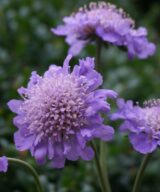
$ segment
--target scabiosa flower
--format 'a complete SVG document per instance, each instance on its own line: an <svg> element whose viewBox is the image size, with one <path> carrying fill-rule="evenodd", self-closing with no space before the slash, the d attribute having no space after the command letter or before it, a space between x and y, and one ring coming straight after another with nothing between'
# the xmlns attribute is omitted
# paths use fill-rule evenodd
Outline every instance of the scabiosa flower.
<svg viewBox="0 0 160 192"><path fill-rule="evenodd" d="M85 6L79 9L79 11L67 17L64 17L63 22L64 20L64 25L61 25L56 28L52 28L51 30L54 34L66 37L66 41L70 46L69 53L76 55L80 52L83 47L90 42L94 41L97 38L101 39L102 41L110 43L117 46L122 46L128 48L128 54L130 58L136 56L142 59L146 58L154 54L155 50L155 44L148 42L147 37L146 39L147 34L147 30L143 27L136 29L134 27L134 21L128 16L126 14L122 9L117 9L115 5L103 2L99 2L97 3L89 3L89 7Z"/></svg>
<svg viewBox="0 0 160 192"><path fill-rule="evenodd" d="M110 111L110 105L106 102L106 98L115 98L118 94L111 90L100 89L96 90L102 83L102 78L100 74L94 70L94 58L88 58L79 60L79 65L75 65L72 72L70 72L69 61L72 57L69 55L64 62L63 67L60 67L52 64L49 69L43 76L39 76L35 71L32 74L27 88L20 88L18 91L22 98L21 100L11 100L8 104L10 109L18 115L14 119L14 123L18 128L18 130L14 136L15 143L18 150L24 150L29 149L33 155L40 164L45 162L46 157L53 162L53 166L59 168L63 167L66 159L75 161L80 157L84 160L89 160L93 158L94 153L91 147L87 145L87 142L94 138L99 138L105 141L111 140L113 136L114 132L113 128L103 124L103 120L99 112L106 113Z"/></svg>
<svg viewBox="0 0 160 192"><path fill-rule="evenodd" d="M143 154L145 154L153 152L160 144L160 99L155 100L155 99L144 102L144 106L140 108L139 104L134 106L132 101L128 101L126 102L122 99L118 99L117 102L118 108L119 108L117 112L111 115L111 119L113 120L122 119L123 121L122 125L120 127L120 131L128 133L130 141L133 146L135 150Z"/></svg>
<svg viewBox="0 0 160 192"><path fill-rule="evenodd" d="M1 156L3 157L0 157L0 172L7 172L8 168L8 161L6 157L5 156Z"/></svg>

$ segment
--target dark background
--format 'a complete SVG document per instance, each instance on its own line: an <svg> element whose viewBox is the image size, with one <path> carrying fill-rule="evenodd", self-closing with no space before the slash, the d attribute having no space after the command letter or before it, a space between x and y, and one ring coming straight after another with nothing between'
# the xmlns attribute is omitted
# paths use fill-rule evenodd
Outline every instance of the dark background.
<svg viewBox="0 0 160 192"><path fill-rule="evenodd" d="M99 192L100 190L97 179L98 179L93 165L93 161L87 162L80 160L76 162L67 162L66 167L60 171L49 167L49 165L45 165L40 167L36 165L35 161L28 152L19 153L15 148L13 141L13 134L16 129L12 123L13 114L9 110L5 104L12 98L19 98L16 90L21 86L26 86L31 72L35 70L40 74L47 70L49 65L53 63L61 65L67 54L67 50L68 46L64 43L64 38L55 36L50 32L50 28L58 25L62 23L62 18L74 11L79 7L91 1L87 0L23 0L0 0L0 156L4 155L20 158L29 162L35 167L47 192ZM111 46L107 48L103 48L102 56L104 76L104 87L116 90L120 96L126 99L132 99L141 103L145 100L151 98L158 98L160 94L160 0L112 0L111 2L124 9L136 21L136 27L140 26L144 26L148 29L149 35L149 39L157 44L157 50L154 56L145 60L137 60L139 59L128 60L127 54L118 48ZM133 151L128 139L117 133L115 139L108 146L108 165L111 184L113 192L129 192L133 183L136 172L143 156ZM12 164L6 174L0 173L0 192L34 192L36 191L33 179L28 172L24 168L13 165ZM143 184L141 188L141 192L160 192L160 187L159 183L160 179L160 153L158 149L153 155L143 180ZM80 55L72 60L72 63L76 63L80 57L91 56L95 56L95 49L94 45L90 45L82 51Z"/></svg>

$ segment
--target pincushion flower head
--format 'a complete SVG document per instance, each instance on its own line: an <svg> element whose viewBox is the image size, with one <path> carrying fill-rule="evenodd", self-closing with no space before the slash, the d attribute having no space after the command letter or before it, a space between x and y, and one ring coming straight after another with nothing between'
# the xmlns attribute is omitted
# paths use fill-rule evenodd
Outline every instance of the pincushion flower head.
<svg viewBox="0 0 160 192"><path fill-rule="evenodd" d="M123 121L122 125L120 127L120 131L128 133L130 141L133 146L135 150L143 154L145 154L153 152L160 144L160 99L155 100L155 99L150 100L145 102L143 107L141 107L137 105L134 106L132 101L128 101L126 102L122 99L118 99L117 103L118 107L118 111L110 116L112 120L122 119Z"/></svg>
<svg viewBox="0 0 160 192"><path fill-rule="evenodd" d="M115 5L103 2L96 3L90 3L88 8L87 6L81 8L76 12L71 15L63 18L64 24L51 29L54 34L66 37L66 41L70 46L69 53L76 55L81 51L84 46L90 42L94 42L97 38L102 40L104 42L110 43L117 46L122 46L127 48L129 57L131 58L135 56L142 59L146 58L154 54L155 50L155 44L148 42L147 37L147 31L144 27L140 27L137 29L134 28L134 21L129 17L126 14L122 9L117 9Z"/></svg>
<svg viewBox="0 0 160 192"><path fill-rule="evenodd" d="M53 166L58 168L63 167L66 159L71 160L76 160L80 157L84 160L89 160L93 158L94 152L87 142L95 138L99 138L105 141L111 140L113 136L114 132L113 128L103 124L103 120L99 113L107 113L110 109L110 105L106 102L106 98L116 98L117 93L111 90L97 89L102 83L102 78L100 74L94 70L94 58L88 58L79 60L79 65L75 65L72 72L70 72L69 61L72 57L69 55L64 62L63 67L53 65L49 66L49 70L45 72L43 76L39 76L35 71L32 74L27 88L20 88L18 91L22 98L21 100L14 100L9 101L8 105L11 110L18 115L14 118L14 123L18 128L18 130L14 136L15 143L18 150L24 150L29 149L39 163L44 163L47 158L53 162Z"/></svg>

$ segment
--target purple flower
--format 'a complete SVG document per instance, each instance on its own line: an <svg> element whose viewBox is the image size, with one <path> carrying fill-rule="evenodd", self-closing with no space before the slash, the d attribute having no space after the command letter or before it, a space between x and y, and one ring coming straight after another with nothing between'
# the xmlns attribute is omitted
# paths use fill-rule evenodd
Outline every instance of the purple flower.
<svg viewBox="0 0 160 192"><path fill-rule="evenodd" d="M66 159L75 161L81 157L84 160L91 160L94 155L92 148L86 143L94 138L99 138L105 141L108 141L112 139L114 132L112 127L103 124L103 119L100 115L100 113L106 113L110 111L110 105L106 102L106 98L115 98L118 94L112 90L100 89L96 90L102 83L102 78L100 74L94 70L94 58L88 58L79 60L79 65L75 65L72 72L70 72L69 62L71 58L70 54L64 62L63 67L51 65L48 71L45 72L43 76L39 76L36 72L33 71L29 82L27 88L20 88L18 91L22 98L21 100L13 100L9 101L8 105L11 110L17 114L13 121L18 130L15 134L14 138L17 149L21 151L28 149L32 152L31 153L36 159L39 164L44 163L47 158L53 162L53 166L59 168L63 167Z"/></svg>
<svg viewBox="0 0 160 192"><path fill-rule="evenodd" d="M0 157L0 172L7 172L8 168L8 161L6 157L5 156L1 156L3 157Z"/></svg>
<svg viewBox="0 0 160 192"><path fill-rule="evenodd" d="M115 5L103 2L99 2L97 3L90 3L89 8L85 7L79 9L79 11L63 19L64 23L56 28L51 29L54 34L66 37L66 41L70 46L69 53L76 55L81 51L84 46L90 42L94 41L97 37L103 41L110 43L117 46L125 46L128 50L128 54L130 58L136 56L142 59L149 57L147 56L152 56L155 52L155 44L148 42L147 37L146 39L147 34L147 30L143 27L136 29L134 27L134 22L131 18L126 15L122 9L117 9Z"/></svg>
<svg viewBox="0 0 160 192"><path fill-rule="evenodd" d="M133 146L135 150L143 154L145 154L153 152L160 144L160 100L151 100L147 101L144 103L144 107L141 107L137 105L134 106L132 101L128 101L126 102L122 99L118 99L117 102L118 107L118 111L111 115L111 119L114 120L120 119L124 120L120 127L120 131L128 133L130 141Z"/></svg>

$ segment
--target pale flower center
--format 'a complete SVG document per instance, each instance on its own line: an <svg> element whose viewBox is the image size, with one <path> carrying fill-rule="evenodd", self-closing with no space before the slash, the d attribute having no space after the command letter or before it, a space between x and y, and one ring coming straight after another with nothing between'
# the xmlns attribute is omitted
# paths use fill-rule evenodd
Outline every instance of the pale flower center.
<svg viewBox="0 0 160 192"><path fill-rule="evenodd" d="M145 116L144 117L146 121L148 126L152 129L156 131L160 131L160 99L154 99L146 101L144 103L145 108L143 109L144 111Z"/></svg>
<svg viewBox="0 0 160 192"><path fill-rule="evenodd" d="M25 113L25 117L26 123L29 123L28 129L29 133L35 133L38 135L38 139L40 140L45 137L49 138L53 138L56 140L58 140L63 137L63 138L67 139L70 135L75 134L78 129L85 124L85 118L84 114L85 106L85 98L87 89L87 85L85 77L77 78L71 75L65 75L60 74L55 76L51 78L43 78L39 84L32 87L28 94L28 98L25 100L21 110Z"/></svg>
<svg viewBox="0 0 160 192"><path fill-rule="evenodd" d="M84 7L80 8L78 12L71 15L80 22L83 21L84 23L83 27L79 25L78 26L78 39L83 40L89 39L90 38L92 39L95 34L96 30L95 29L97 25L100 26L104 27L103 28L106 32L111 29L118 27L116 26L120 26L124 27L126 25L133 27L134 26L134 22L122 9L118 9L116 6L109 3L103 2L99 2L97 3L91 2L87 8L86 4ZM90 21L90 23L85 22L87 21ZM78 15L81 14L81 17Z"/></svg>

